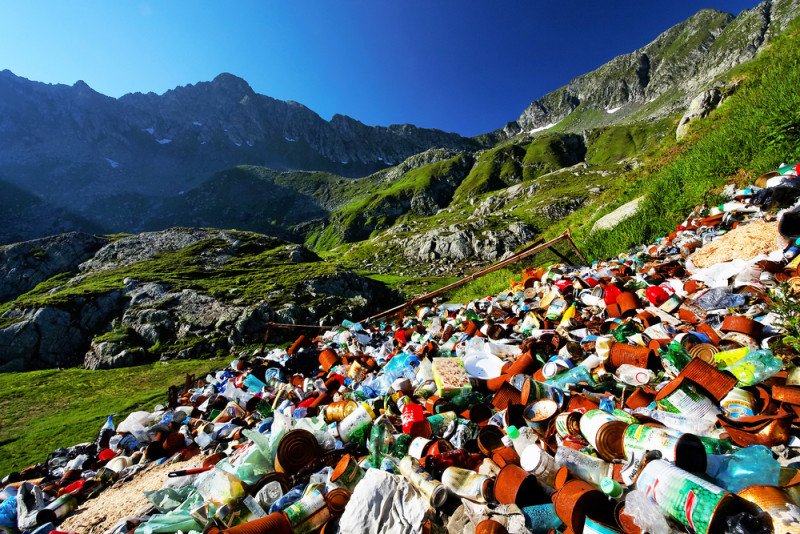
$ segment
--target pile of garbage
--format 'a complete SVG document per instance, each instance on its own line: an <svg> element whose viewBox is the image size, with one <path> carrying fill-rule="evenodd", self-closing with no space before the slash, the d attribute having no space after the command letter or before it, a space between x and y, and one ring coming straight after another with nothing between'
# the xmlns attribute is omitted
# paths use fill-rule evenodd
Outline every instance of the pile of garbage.
<svg viewBox="0 0 800 534"><path fill-rule="evenodd" d="M731 200L718 207L700 207L668 237L614 259L585 266L556 265L525 270L506 292L461 305L434 303L394 321L342 325L317 337L301 335L289 349L242 355L198 385L185 390L174 405L132 413L115 426L111 416L94 442L55 451L47 461L6 477L0 485L0 531L52 533L66 517L98 501L107 487L126 483L149 465L198 459L195 467L173 471L162 488L147 492L148 510L102 528L111 533L399 533L414 532L539 533L800 532L800 370L795 366L797 354L783 342L786 320L771 303L800 288L800 216L793 206L800 197L796 166L786 166L748 189L726 191Z"/></svg>

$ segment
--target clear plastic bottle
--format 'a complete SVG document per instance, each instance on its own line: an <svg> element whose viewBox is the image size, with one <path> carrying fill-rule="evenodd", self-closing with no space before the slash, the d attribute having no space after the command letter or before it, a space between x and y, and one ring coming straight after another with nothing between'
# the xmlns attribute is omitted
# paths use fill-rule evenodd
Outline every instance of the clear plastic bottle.
<svg viewBox="0 0 800 534"><path fill-rule="evenodd" d="M583 383L587 383L592 387L594 383L590 370L582 365L579 365L575 367L557 375L547 380L546 383L564 390L568 389L568 386Z"/></svg>
<svg viewBox="0 0 800 534"><path fill-rule="evenodd" d="M519 428L513 425L509 425L506 429L506 434L510 439L518 455L522 455L523 451L529 446L532 445L536 446L537 437L531 428L527 427Z"/></svg>
<svg viewBox="0 0 800 534"><path fill-rule="evenodd" d="M567 447L561 446L558 450L555 457L555 462L558 467L566 466L570 472L579 478L594 485L599 488L603 480L612 476L612 465L602 459L587 455Z"/></svg>
<svg viewBox="0 0 800 534"><path fill-rule="evenodd" d="M651 370L639 367L629 364L623 364L618 367L615 374L620 381L631 386L641 386L646 384L653 380L655 376Z"/></svg>

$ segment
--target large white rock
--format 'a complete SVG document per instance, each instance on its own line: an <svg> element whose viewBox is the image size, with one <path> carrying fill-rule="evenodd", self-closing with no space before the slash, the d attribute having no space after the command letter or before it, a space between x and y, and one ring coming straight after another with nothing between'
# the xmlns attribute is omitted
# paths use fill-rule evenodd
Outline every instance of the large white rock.
<svg viewBox="0 0 800 534"><path fill-rule="evenodd" d="M592 232L603 230L611 229L624 220L632 216L637 212L644 197L643 196L635 199L621 206L612 212L602 217L596 221L593 227Z"/></svg>

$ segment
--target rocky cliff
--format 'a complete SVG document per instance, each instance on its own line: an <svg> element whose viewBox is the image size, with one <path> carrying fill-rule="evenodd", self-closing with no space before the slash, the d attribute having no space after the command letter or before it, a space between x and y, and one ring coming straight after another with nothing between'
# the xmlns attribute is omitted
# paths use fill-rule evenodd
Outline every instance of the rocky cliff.
<svg viewBox="0 0 800 534"><path fill-rule="evenodd" d="M330 264L301 246L255 233L183 228L126 236L115 241L83 234L69 234L0 248L0 271L10 283L4 286L0 307L0 372L79 365L95 369L137 364L160 358L205 356L262 341L266 321L335 324L346 318L359 318L397 303L398 297L381 284Z"/></svg>
<svg viewBox="0 0 800 534"><path fill-rule="evenodd" d="M665 116L684 109L694 97L720 75L743 62L751 59L800 12L800 0L767 0L737 16L714 10L703 10L659 35L654 41L633 52L619 56L593 71L577 77L564 86L533 101L516 119L494 134L500 138L528 132L545 130L560 123L561 130L578 132L586 129L633 119L639 120Z"/></svg>

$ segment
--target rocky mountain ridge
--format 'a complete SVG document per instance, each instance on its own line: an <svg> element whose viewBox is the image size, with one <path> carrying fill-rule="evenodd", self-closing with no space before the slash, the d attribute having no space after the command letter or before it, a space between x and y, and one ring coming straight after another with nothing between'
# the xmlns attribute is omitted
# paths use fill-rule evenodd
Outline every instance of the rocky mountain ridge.
<svg viewBox="0 0 800 534"><path fill-rule="evenodd" d="M692 99L720 75L755 56L775 36L785 29L790 21L800 13L800 0L767 0L737 15L714 10L703 10L659 35L656 39L636 51L621 55L592 71L574 78L568 84L533 101L516 119L494 133L494 137L502 139L523 133L544 131L559 126L559 130L578 132L586 129L629 120L643 120L663 117L686 108Z"/></svg>
<svg viewBox="0 0 800 534"><path fill-rule="evenodd" d="M99 94L82 81L70 86L31 82L4 70L0 74L0 193L0 232L0 244L73 230L95 233L151 231L178 225L246 228L299 242L315 243L330 223L349 235L348 240L360 239L410 213L431 214L446 207L454 193L458 200L582 161L592 164L612 163L632 157L627 147L596 158L591 146L608 128L649 123L681 114L696 95L709 88L721 74L755 56L800 10L800 0L767 0L738 16L706 9L668 30L639 50L620 56L532 103L517 120L492 133L471 139L445 132L406 125L373 127L337 114L329 122L301 104L281 101L256 93L244 80L228 74L158 94L129 94L117 99ZM417 167L459 155L467 162L454 168L454 176L436 180L438 190L431 195L419 187L399 198L391 190ZM567 132L577 135L560 138L563 155L545 158L523 154L534 139ZM462 178L471 185L481 173L467 168L471 160L481 165L487 152L502 151L490 166L495 177L455 192ZM236 175L235 167L245 165L271 169L267 180L226 182L219 177ZM359 196L368 186L373 193L386 192L375 202L347 206L348 213L338 216L350 193ZM624 143L640 149L646 137L623 130ZM348 178L367 175L359 184L347 185ZM331 235L322 235L322 245L329 246ZM520 148L506 151L509 141ZM700 109L696 116L704 116L710 109Z"/></svg>
<svg viewBox="0 0 800 534"><path fill-rule="evenodd" d="M242 164L255 164L279 170L295 169L333 172L344 177L361 176L395 165L412 155L434 147L462 150L478 148L478 142L451 133L409 125L369 126L347 116L335 115L328 122L300 103L280 101L255 92L244 80L225 72L213 80L180 87L160 95L135 93L115 99L98 93L81 80L71 86L30 81L5 70L0 75L0 182L34 196L30 202L46 219L48 211L62 211L62 219L73 220L74 230L141 231L144 217L155 212L161 199L176 195L205 181L211 174ZM47 224L27 224L16 232L8 230L10 237L38 238Z"/></svg>

